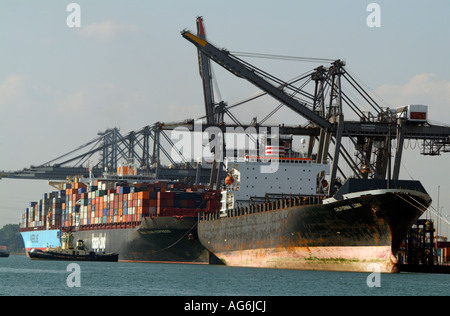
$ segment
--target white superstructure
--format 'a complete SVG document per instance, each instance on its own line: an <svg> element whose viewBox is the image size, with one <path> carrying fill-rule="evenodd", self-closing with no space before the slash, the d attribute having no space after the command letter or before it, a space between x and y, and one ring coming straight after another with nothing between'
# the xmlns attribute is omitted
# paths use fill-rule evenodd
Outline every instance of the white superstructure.
<svg viewBox="0 0 450 316"><path fill-rule="evenodd" d="M226 180L226 190L222 192L222 210L230 209L237 207L246 206L251 198L264 198L266 194L305 195L319 195L323 194L323 186L327 185L324 179L325 175L329 174L330 168L328 164L322 164L314 163L311 158L285 157L252 157L246 156L244 161L227 161L226 165L229 175Z"/></svg>

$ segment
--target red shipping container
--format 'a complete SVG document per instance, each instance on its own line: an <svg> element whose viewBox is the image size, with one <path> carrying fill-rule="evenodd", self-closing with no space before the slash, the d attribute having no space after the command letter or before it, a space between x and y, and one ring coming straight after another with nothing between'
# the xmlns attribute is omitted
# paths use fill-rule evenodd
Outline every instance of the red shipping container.
<svg viewBox="0 0 450 316"><path fill-rule="evenodd" d="M173 200L174 198L174 192L161 192L163 191L157 193L159 194L157 195L158 199L163 200Z"/></svg>
<svg viewBox="0 0 450 316"><path fill-rule="evenodd" d="M174 204L173 200L157 200L157 206L162 207L173 207L174 205Z"/></svg>
<svg viewBox="0 0 450 316"><path fill-rule="evenodd" d="M143 208L139 208L138 213L139 214L143 214L141 215L148 216L149 214L149 207L141 207Z"/></svg>

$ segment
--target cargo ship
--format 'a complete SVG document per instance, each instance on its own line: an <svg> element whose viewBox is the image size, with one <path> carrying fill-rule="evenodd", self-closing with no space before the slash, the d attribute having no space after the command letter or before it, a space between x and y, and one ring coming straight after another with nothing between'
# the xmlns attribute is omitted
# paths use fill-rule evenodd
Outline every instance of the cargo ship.
<svg viewBox="0 0 450 316"><path fill-rule="evenodd" d="M132 261L208 263L210 257L207 250L200 244L197 234L198 213L220 209L220 191L209 190L202 186L188 186L178 182L155 181L141 182L123 180L110 180L78 181L71 183L65 183L60 190L47 193L37 202L31 202L22 215L20 223L20 230L27 253L33 249L42 250L61 247L61 236L66 232L71 232L75 240L83 240L87 247L97 253L119 253L119 261Z"/></svg>
<svg viewBox="0 0 450 316"><path fill-rule="evenodd" d="M329 171L329 165L316 163L310 158L282 154L275 157L269 155L258 157L246 156L244 160L226 162L229 174L225 180L227 189L222 192L222 209L214 213L205 214L201 219L198 226L199 239L206 248L225 264L231 266L315 270L348 271L377 271L390 273L399 271L397 256L400 246L408 231L431 203L431 199L419 181L395 181L368 179L349 179L343 183L333 196L328 196L325 190L328 184L325 177Z"/></svg>

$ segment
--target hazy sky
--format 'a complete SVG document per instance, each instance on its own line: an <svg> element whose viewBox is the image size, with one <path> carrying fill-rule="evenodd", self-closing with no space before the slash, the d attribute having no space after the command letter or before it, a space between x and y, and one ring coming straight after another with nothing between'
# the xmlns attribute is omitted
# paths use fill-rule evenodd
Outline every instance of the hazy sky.
<svg viewBox="0 0 450 316"><path fill-rule="evenodd" d="M450 19L450 4L448 0L419 1L403 0L377 1L381 9L381 27L368 28L366 6L373 1L353 0L337 0L307 1L296 0L158 1L76 1L81 7L81 28L69 28L66 23L68 1L55 0L39 1L1 0L0 5L0 170L16 170L48 161L85 143L107 128L119 127L123 134L158 121L175 121L202 116L204 111L202 87L198 71L196 49L179 34L185 27L195 32L195 17L204 16L207 35L212 42L231 51L255 52L299 56L345 59L349 70L356 75L391 107L412 104L428 104L430 120L450 124ZM422 157L417 149L406 151L400 178L421 180L436 204L438 184L440 185L441 205L446 213L450 214L450 153L437 157ZM45 181L1 179L0 184L0 227L7 223L17 223L28 202L40 199L43 193L53 190ZM215 65L214 70L222 98L231 104L257 93L258 89ZM317 66L309 63L248 60L269 72L288 80ZM254 116L265 117L267 105L278 105L271 99L239 108L234 113L246 123ZM285 108L272 119L272 123L303 124L304 120Z"/></svg>

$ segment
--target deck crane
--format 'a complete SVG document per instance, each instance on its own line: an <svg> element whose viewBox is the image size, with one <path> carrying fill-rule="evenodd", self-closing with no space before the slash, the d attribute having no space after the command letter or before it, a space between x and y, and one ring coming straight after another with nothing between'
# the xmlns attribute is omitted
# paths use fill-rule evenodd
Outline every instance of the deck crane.
<svg viewBox="0 0 450 316"><path fill-rule="evenodd" d="M334 154L330 177L329 194L333 193L338 165L339 156L342 155L355 172L355 176L362 178L372 177L376 179L387 179L388 186L390 180L398 180L404 139L423 140L423 154L437 155L443 152L450 152L450 127L431 124L425 121L419 123L410 121L395 110L381 108L351 75L346 71L344 62L340 60L335 60L329 68L321 67L315 69L311 76L316 85L314 95L310 96L311 102L307 102L299 98L294 97L284 90L293 89L286 83L240 59L224 49L219 49L203 38L196 36L187 30L181 32L183 37L196 46L198 50L235 75L250 82L294 111L309 120L312 126L320 129L317 162L324 162L329 156L328 146L332 140L334 144ZM342 82L344 78L375 111L376 115L362 112L357 105L342 91ZM357 152L356 162L341 145L341 137L348 137L354 145ZM359 115L360 121L345 121L342 107L344 103ZM391 143L396 139L397 143L393 168L391 164ZM329 104L326 103L324 91L328 91ZM312 153L312 141L307 152ZM306 92L301 95L309 97Z"/></svg>

